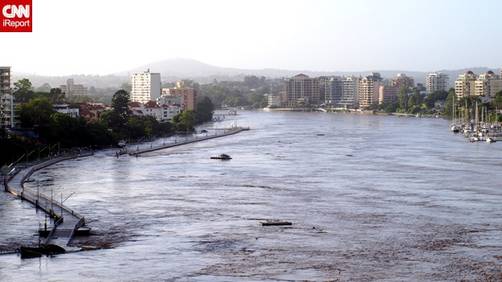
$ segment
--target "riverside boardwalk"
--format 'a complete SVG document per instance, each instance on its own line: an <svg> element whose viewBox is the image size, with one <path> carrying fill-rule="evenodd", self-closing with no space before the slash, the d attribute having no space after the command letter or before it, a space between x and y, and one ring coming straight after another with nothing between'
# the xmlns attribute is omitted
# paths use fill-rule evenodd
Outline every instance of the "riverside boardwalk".
<svg viewBox="0 0 502 282"><path fill-rule="evenodd" d="M56 200L42 193L35 191L30 191L24 187L24 182L36 171L65 160L89 156L94 153L77 154L57 157L28 167L22 168L15 173L6 184L6 191L31 203L38 209L39 208L49 215L54 221L54 226L52 230L46 238L45 244L54 244L69 250L68 246L77 230L81 227L85 225L85 218Z"/></svg>
<svg viewBox="0 0 502 282"><path fill-rule="evenodd" d="M200 137L195 137L191 139L184 141L171 143L163 145L141 149L137 148L139 149L133 151L129 151L129 155L133 156L137 156L146 153L165 149L183 145L194 143L202 141L207 140L223 137L236 134L241 132L250 130L250 127L231 127L233 128L224 129L222 133Z"/></svg>

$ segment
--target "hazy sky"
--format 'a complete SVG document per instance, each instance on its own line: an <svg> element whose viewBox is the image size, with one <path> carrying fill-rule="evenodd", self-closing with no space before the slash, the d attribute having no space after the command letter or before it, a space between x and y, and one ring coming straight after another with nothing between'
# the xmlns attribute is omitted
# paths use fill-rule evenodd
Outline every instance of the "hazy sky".
<svg viewBox="0 0 502 282"><path fill-rule="evenodd" d="M154 61L172 58L191 58L219 66L243 68L271 68L321 70L360 71L375 69L430 70L479 66L502 67L502 27L501 23L502 1L498 0L330 0L325 1L237 0L164 1L154 0L129 1L121 0L33 0L34 32L30 33L0 33L0 65L13 65L14 71L44 74L104 74L126 70Z"/></svg>

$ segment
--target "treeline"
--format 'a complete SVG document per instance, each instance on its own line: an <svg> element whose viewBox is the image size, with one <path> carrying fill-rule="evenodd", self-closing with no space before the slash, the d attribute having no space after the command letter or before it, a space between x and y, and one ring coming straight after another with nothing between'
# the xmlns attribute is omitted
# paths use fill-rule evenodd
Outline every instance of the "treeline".
<svg viewBox="0 0 502 282"><path fill-rule="evenodd" d="M461 112L465 116L469 117L472 116L472 108L477 102L479 106L485 107L491 114L492 118L502 122L502 117L498 113L501 108L502 110L502 91L496 94L496 97L489 102L483 102L480 97L473 96L458 98L455 93L455 91L452 87L449 91L439 91L426 95L422 94L415 89L413 93L408 94L406 89L401 89L396 99L392 101L372 105L371 109L392 113L427 114L439 114L449 118L453 117L453 112L454 104L457 115Z"/></svg>
<svg viewBox="0 0 502 282"><path fill-rule="evenodd" d="M129 93L124 90L117 91L113 96L111 110L103 112L97 121L89 122L81 117L73 117L69 115L57 112L53 108L53 104L65 102L64 94L58 89L52 89L48 92L34 92L27 79L16 82L15 100L20 102L17 111L21 128L8 134L3 128L0 132L0 144L2 148L2 153L0 157L0 164L6 164L14 161L22 155L38 149L39 150L49 144L59 144L59 148L69 148L82 147L99 148L117 145L121 140L134 141L169 135L175 132L192 132L195 125L212 120L214 107L211 100L207 97L202 97L197 104L197 111L184 111L173 118L172 122L160 123L152 116L134 116L129 109Z"/></svg>
<svg viewBox="0 0 502 282"><path fill-rule="evenodd" d="M199 90L202 95L209 97L218 107L222 106L256 108L262 108L267 106L267 99L265 94L277 93L282 87L282 82L277 79L267 79L264 77L250 76L246 76L243 81L214 81L208 84L200 85Z"/></svg>

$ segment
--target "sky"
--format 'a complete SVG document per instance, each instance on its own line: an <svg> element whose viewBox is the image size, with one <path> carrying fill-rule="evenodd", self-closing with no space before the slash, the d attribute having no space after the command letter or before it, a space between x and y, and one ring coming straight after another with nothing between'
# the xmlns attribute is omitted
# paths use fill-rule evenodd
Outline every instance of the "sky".
<svg viewBox="0 0 502 282"><path fill-rule="evenodd" d="M312 0L305 1L285 0L185 0L174 1L144 0L139 1L115 0L33 0L33 33L0 33L0 65L11 65L14 71L48 75L91 74L106 74L128 70L155 61L174 58L188 58L219 66L251 69L274 68L295 70L334 71L395 70L426 71L482 66L502 68L502 28L500 20L502 1L498 0Z"/></svg>

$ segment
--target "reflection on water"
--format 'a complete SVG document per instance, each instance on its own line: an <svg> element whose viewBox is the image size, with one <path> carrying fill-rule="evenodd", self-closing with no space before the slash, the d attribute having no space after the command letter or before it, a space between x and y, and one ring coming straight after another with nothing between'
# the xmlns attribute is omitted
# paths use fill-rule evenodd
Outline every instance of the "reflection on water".
<svg viewBox="0 0 502 282"><path fill-rule="evenodd" d="M210 280L354 279L359 280L386 279L447 280L500 278L502 265L502 202L501 144L471 144L449 132L447 122L443 120L313 113L278 113L246 112L234 118L239 124L253 129L233 136L147 154L137 158L124 156L116 159L113 151L100 152L93 157L59 163L33 176L45 179L43 189L66 195L76 192L66 203L89 219L97 235L78 241L83 245L99 243L112 248L23 261L14 255L0 256L0 280L155 280L171 278ZM11 230L31 241L37 220L24 205L7 201L1 200L21 212L19 216L5 215L3 205L0 220L1 226L9 226L11 217L18 222L30 222ZM265 219L280 219L294 222L292 227L261 227L260 222ZM208 158L223 153L231 155L232 161L215 161ZM12 238L12 234L0 234L0 240Z"/></svg>

